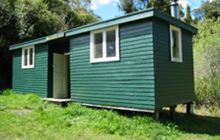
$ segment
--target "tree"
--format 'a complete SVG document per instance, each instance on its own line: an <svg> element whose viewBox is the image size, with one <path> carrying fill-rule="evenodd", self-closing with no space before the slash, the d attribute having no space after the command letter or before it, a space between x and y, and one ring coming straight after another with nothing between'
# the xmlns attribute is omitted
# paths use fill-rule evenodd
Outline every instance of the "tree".
<svg viewBox="0 0 220 140"><path fill-rule="evenodd" d="M187 3L186 12L186 16L184 20L186 23L191 23L193 20L191 14L191 8Z"/></svg>
<svg viewBox="0 0 220 140"><path fill-rule="evenodd" d="M196 18L200 19L205 18L216 18L220 17L220 0L214 0L210 1L205 1L202 5L202 6L194 10L194 14Z"/></svg>
<svg viewBox="0 0 220 140"><path fill-rule="evenodd" d="M18 39L17 33L17 29L14 25L17 21L17 20L13 11L14 11L14 5L15 1L13 0L2 0L0 4L0 36L0 48L8 45L12 42L16 42Z"/></svg>
<svg viewBox="0 0 220 140"><path fill-rule="evenodd" d="M120 0L118 4L119 9L123 11L125 12L123 13L130 13L135 11L142 10L148 8L155 8L160 10L168 14L170 14L170 0ZM179 14L180 18L184 20L184 14L182 5L179 5Z"/></svg>
<svg viewBox="0 0 220 140"><path fill-rule="evenodd" d="M91 0L68 0L70 7L74 10L76 10L81 11L79 10L84 9L88 11L91 11Z"/></svg>
<svg viewBox="0 0 220 140"><path fill-rule="evenodd" d="M100 19L97 18L89 8L90 0L31 0L33 1L27 0L2 0L0 7L0 19L1 23L0 28L1 33L0 36L0 46L7 46L12 43L23 41L27 39L32 39L41 36L50 34L71 28L77 27L89 23L95 22ZM75 6L73 6L73 2L75 2Z"/></svg>
<svg viewBox="0 0 220 140"><path fill-rule="evenodd" d="M148 8L152 7L155 8L156 8L168 14L170 14L170 0L149 0L149 3L145 6Z"/></svg>
<svg viewBox="0 0 220 140"><path fill-rule="evenodd" d="M118 4L119 9L125 12L126 13L130 13L135 11L142 10L148 8L155 8L160 10L168 14L170 14L170 0L120 0ZM184 15L182 6L180 4L180 9L179 11L180 17L183 17Z"/></svg>
<svg viewBox="0 0 220 140"><path fill-rule="evenodd" d="M199 30L198 36L194 37L194 60L195 78L195 82L197 98L197 102L200 104L216 105L220 105L220 52L220 37L219 39L220 33L220 18L214 19L215 18L209 19L204 18L206 19L203 20L198 22L197 27Z"/></svg>
<svg viewBox="0 0 220 140"><path fill-rule="evenodd" d="M16 16L19 20L18 20L16 25L18 28L19 36L21 40L27 40L25 39L35 38L46 35L55 33L56 32L61 31L67 28L64 21L62 20L65 20L61 18L56 14L55 14L48 10L48 6L41 0L36 0L32 1L26 0L17 0L15 8L15 12Z"/></svg>
<svg viewBox="0 0 220 140"><path fill-rule="evenodd" d="M86 24L95 22L99 20L99 17L96 16L90 8L91 4L91 0L44 0L45 3L47 3L48 7L49 10L52 11L53 14L56 14L60 16L65 24L67 29L72 28L73 28Z"/></svg>
<svg viewBox="0 0 220 140"><path fill-rule="evenodd" d="M86 24L95 22L101 19L99 18L101 17L96 16L91 9L91 0L68 0L71 10L72 8L72 12L70 12L69 16L71 17L72 15L72 18L68 18L68 19L72 19L73 20L68 22L70 23L68 23L69 27L74 28L72 27L76 27Z"/></svg>
<svg viewBox="0 0 220 140"><path fill-rule="evenodd" d="M11 67L12 63L10 53L8 49L9 45L32 39L43 36L51 34L71 28L74 28L86 24L97 21L98 19L88 7L90 0L30 0L1 0L0 7L0 68L0 90L3 86L10 87L9 85L3 85L3 83L11 83ZM71 1L76 2L76 6L71 5Z"/></svg>
<svg viewBox="0 0 220 140"><path fill-rule="evenodd" d="M0 91L2 87L10 87L11 79L11 68L12 70L11 62L11 58L10 53L7 47L8 46L13 43L16 42L18 42L18 33L15 24L17 21L17 20L13 11L14 11L14 5L15 1L13 0L1 0L0 7Z"/></svg>
<svg viewBox="0 0 220 140"><path fill-rule="evenodd" d="M138 10L137 4L138 2L138 0L119 0L118 6L119 8L120 9L126 13L130 13Z"/></svg>

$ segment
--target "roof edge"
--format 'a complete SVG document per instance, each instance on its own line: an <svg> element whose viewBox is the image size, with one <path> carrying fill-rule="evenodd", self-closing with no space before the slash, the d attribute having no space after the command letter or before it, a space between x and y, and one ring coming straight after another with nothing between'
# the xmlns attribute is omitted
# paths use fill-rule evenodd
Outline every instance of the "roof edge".
<svg viewBox="0 0 220 140"><path fill-rule="evenodd" d="M11 51L12 50L18 49L29 46L40 44L53 40L61 38L65 36L64 32L59 32L61 33L58 33L47 36L39 38L24 42L16 44L9 46L9 50Z"/></svg>
<svg viewBox="0 0 220 140"><path fill-rule="evenodd" d="M42 37L40 38L39 38L32 40L20 43L9 46L9 50L13 50L18 49L24 47L33 45L43 43L46 41L46 37Z"/></svg>
<svg viewBox="0 0 220 140"><path fill-rule="evenodd" d="M153 16L163 20L169 22L173 24L181 27L189 31L194 34L197 34L198 33L198 29L193 26L178 19L169 15L169 14L159 11L161 10L154 9L154 14Z"/></svg>
<svg viewBox="0 0 220 140"><path fill-rule="evenodd" d="M115 18L100 22L95 23L82 26L81 26L77 28L72 29L65 31L65 36L69 37L70 36L71 36L85 32L89 31L103 28L116 25L116 24L120 24L129 22L137 20L146 18L153 17L154 9L155 8L148 8L148 9L136 12L131 13L126 15Z"/></svg>
<svg viewBox="0 0 220 140"><path fill-rule="evenodd" d="M182 28L189 31L193 34L197 34L198 30L194 27L188 24L165 13L153 8L149 8L149 9L144 10L128 14L115 18L103 21L90 24L82 26L62 32L39 38L21 43L16 44L9 46L9 50L13 50L29 46L34 45L45 43L49 41L65 37L67 37L75 35L82 33L88 32L94 30L116 25L138 20L147 18L154 17L161 19L174 25L180 26Z"/></svg>

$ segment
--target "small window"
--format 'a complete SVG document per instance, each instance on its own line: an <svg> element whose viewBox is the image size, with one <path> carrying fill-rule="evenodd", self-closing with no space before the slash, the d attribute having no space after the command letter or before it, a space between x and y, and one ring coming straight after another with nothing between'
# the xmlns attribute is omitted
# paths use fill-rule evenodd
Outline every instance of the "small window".
<svg viewBox="0 0 220 140"><path fill-rule="evenodd" d="M27 48L23 48L22 51L22 69L33 68L34 68L34 47L25 47Z"/></svg>
<svg viewBox="0 0 220 140"><path fill-rule="evenodd" d="M90 51L90 62L92 63L105 62L114 61L118 61L119 59L119 38L118 27L111 27L113 28L109 28L101 30L91 32L91 36Z"/></svg>
<svg viewBox="0 0 220 140"><path fill-rule="evenodd" d="M181 29L177 27L170 25L170 45L171 57L171 61L174 62L183 62L182 57L182 42Z"/></svg>

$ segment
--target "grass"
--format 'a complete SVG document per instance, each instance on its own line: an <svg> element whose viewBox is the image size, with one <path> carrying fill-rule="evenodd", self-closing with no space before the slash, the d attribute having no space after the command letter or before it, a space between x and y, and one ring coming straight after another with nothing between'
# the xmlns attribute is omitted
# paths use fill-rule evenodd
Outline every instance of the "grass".
<svg viewBox="0 0 220 140"><path fill-rule="evenodd" d="M65 108L52 104L43 101L38 97L32 94L21 95L14 93L10 94L9 91L4 93L4 95L0 95L0 140L12 140L16 139L23 140L70 140L79 139L100 140L104 139L109 140L129 140L138 139L143 140L147 139L151 140L174 140L178 139L183 140L193 139L204 140L208 139L219 140L220 138L220 112L211 113L207 116L204 111L196 112L200 115L195 115L187 116L182 113L176 113L174 119L170 119L166 113L163 113L160 121L156 121L148 114L134 114L130 113L130 115L124 112L118 112L109 110L95 109L84 107L73 103Z"/></svg>

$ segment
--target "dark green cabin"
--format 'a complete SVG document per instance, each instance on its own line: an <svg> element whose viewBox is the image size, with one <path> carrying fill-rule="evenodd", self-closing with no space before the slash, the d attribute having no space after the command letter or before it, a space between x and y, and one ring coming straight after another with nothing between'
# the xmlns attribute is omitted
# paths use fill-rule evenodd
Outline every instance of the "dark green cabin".
<svg viewBox="0 0 220 140"><path fill-rule="evenodd" d="M20 93L35 93L43 98L54 99L70 99L75 102L85 105L98 107L149 112L154 112L164 107L168 107L193 102L195 98L194 92L193 69L192 36L197 33L197 29L177 19L155 9L148 9L143 11L137 12L113 19L84 26L63 32L22 43L10 46L13 56L13 90Z"/></svg>

